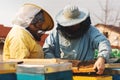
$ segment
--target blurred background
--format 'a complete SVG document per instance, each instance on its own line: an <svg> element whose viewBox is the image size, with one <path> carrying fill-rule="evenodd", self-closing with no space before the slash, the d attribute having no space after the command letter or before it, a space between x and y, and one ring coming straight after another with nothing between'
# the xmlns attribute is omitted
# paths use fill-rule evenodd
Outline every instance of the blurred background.
<svg viewBox="0 0 120 80"><path fill-rule="evenodd" d="M24 3L34 3L45 9L45 10L49 12L49 13L52 17L54 20L54 21L56 27L55 16L56 14L67 5L69 4L73 4L79 6L79 8L85 8L89 10L90 11L90 15L92 22L92 24L96 26L109 40L113 49L114 56L113 54L112 57L116 57L116 56L120 57L120 8L120 0L1 0L0 3L0 54L2 54L3 47L5 39L8 33L12 27L11 21L15 15L16 13L19 9ZM48 36L49 32L47 34L43 35L41 40L40 42L41 47L44 43L45 38Z"/></svg>
<svg viewBox="0 0 120 80"><path fill-rule="evenodd" d="M2 24L6 26L11 26L11 21L14 16L19 8L25 3L34 3L42 7L50 13L54 20L56 14L66 5L70 4L74 4L79 6L81 8L87 8L90 12L91 17L92 19L92 23L95 24L100 23L114 25L119 26L120 24L120 9L119 11L120 4L120 0L4 0L0 1L0 7L1 5L0 9L1 13L0 11L0 24Z"/></svg>

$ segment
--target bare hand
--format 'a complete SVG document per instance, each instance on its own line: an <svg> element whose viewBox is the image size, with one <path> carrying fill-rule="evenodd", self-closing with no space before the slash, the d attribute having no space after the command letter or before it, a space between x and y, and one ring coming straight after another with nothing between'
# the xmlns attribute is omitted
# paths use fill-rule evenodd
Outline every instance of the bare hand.
<svg viewBox="0 0 120 80"><path fill-rule="evenodd" d="M103 74L105 67L105 59L101 57L99 57L95 63L93 69L97 69L97 72L95 73L99 74Z"/></svg>

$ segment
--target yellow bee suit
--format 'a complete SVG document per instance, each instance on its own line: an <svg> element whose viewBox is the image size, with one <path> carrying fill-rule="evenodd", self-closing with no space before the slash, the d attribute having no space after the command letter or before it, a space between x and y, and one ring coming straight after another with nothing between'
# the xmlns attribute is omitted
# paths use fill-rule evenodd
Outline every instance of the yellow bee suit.
<svg viewBox="0 0 120 80"><path fill-rule="evenodd" d="M44 57L42 48L39 43L35 41L34 37L24 28L20 26L14 26L8 34L5 41L3 52L3 60L12 59L16 59L31 58L42 58Z"/></svg>

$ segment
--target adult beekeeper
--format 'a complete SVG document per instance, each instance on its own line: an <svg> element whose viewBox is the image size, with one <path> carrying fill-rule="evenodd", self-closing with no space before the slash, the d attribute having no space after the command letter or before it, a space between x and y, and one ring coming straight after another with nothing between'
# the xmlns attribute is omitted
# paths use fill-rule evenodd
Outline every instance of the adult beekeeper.
<svg viewBox="0 0 120 80"><path fill-rule="evenodd" d="M41 35L45 32L51 30L53 28L54 24L52 17L50 16L48 12L47 12L42 8L34 4L28 3L27 3L23 5L17 13L15 17L12 22L13 25L12 28L8 34L5 41L3 53L3 60L14 59L18 59L31 58L29 59L34 58L44 58L44 56L42 48L39 43Z"/></svg>
<svg viewBox="0 0 120 80"><path fill-rule="evenodd" d="M59 12L56 16L57 27L47 38L43 46L43 49L45 54L45 58L60 58L76 60L85 61L93 60L94 58L94 54L96 49L99 51L97 60L96 61L93 68L98 70L97 73L97 74L101 74L104 72L105 66L105 62L109 59L109 55L111 51L111 47L109 42L105 36L101 33L100 33L98 29L92 25L91 26L91 22L89 12L87 9L78 8L78 6L74 5L67 5L66 7Z"/></svg>

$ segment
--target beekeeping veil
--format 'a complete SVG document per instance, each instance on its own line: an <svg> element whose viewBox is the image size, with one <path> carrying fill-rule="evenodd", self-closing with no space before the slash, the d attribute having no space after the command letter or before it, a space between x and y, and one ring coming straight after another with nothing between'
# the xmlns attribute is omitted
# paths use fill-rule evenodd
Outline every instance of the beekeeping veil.
<svg viewBox="0 0 120 80"><path fill-rule="evenodd" d="M31 22L34 18L36 14L40 12L42 9L43 13L43 14L45 21L42 27L42 31L43 30L47 31L52 29L54 25L53 19L52 18L49 14L48 12L47 12L42 8L34 4L28 3L27 3L23 5L17 13L15 17L14 19L13 17L12 23L13 25L17 25L21 26L25 28L29 26Z"/></svg>

